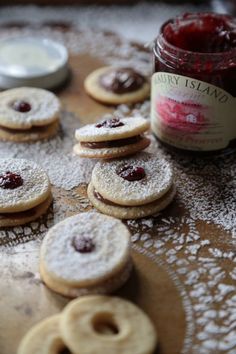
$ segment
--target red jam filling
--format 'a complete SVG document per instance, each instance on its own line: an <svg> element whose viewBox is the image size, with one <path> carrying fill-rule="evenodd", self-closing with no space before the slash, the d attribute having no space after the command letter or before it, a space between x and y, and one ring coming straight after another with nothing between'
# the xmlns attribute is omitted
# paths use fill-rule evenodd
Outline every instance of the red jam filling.
<svg viewBox="0 0 236 354"><path fill-rule="evenodd" d="M118 170L117 173L119 176L128 181L138 181L143 179L146 175L144 168L137 166L127 165L123 167L121 168L123 169Z"/></svg>
<svg viewBox="0 0 236 354"><path fill-rule="evenodd" d="M236 23L231 20L229 16L210 13L206 13L198 16L194 16L191 14L186 14L169 21L163 28L163 35L168 42L176 47L189 51L201 53L214 53L230 51L232 48L236 48Z"/></svg>
<svg viewBox="0 0 236 354"><path fill-rule="evenodd" d="M96 124L95 126L98 128L104 127L107 128L114 128L122 126L124 126L124 123L119 120L121 119L117 118L113 118L111 119L105 120Z"/></svg>
<svg viewBox="0 0 236 354"><path fill-rule="evenodd" d="M12 108L16 111L23 113L25 113L30 111L32 107L31 106L29 103L25 101L17 100L18 101L14 101L11 106L12 106Z"/></svg>
<svg viewBox="0 0 236 354"><path fill-rule="evenodd" d="M18 174L8 171L5 174L1 175L0 176L0 188L7 189L15 189L23 185L23 181L22 177Z"/></svg>
<svg viewBox="0 0 236 354"><path fill-rule="evenodd" d="M80 253L88 253L92 252L95 248L95 244L91 238L87 237L86 237L77 236L73 238L72 244L76 251Z"/></svg>
<svg viewBox="0 0 236 354"><path fill-rule="evenodd" d="M236 20L232 17L225 15L210 13L195 13L191 14L186 14L170 20L163 25L154 47L155 63L154 72L166 72L185 76L206 82L221 88L236 98Z"/></svg>

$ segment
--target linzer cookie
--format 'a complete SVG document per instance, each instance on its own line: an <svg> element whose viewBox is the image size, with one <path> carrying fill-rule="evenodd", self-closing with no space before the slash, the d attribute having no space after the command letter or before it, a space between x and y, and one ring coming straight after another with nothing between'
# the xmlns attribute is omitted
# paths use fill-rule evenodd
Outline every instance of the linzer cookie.
<svg viewBox="0 0 236 354"><path fill-rule="evenodd" d="M150 140L142 134L149 129L149 122L143 118L139 117L124 118L120 119L115 117L114 118L93 124L88 125L76 130L75 136L79 143L74 146L74 152L82 157L97 158L113 158L130 155L146 148L150 144Z"/></svg>
<svg viewBox="0 0 236 354"><path fill-rule="evenodd" d="M46 212L51 203L52 200L50 183L47 175L38 165L33 162L22 159L0 159L0 227L4 227L22 225L34 220Z"/></svg>
<svg viewBox="0 0 236 354"><path fill-rule="evenodd" d="M101 294L113 292L124 284L130 275L132 264L130 254L130 234L128 230L119 220L93 212L89 212L73 216L64 220L50 229L43 241L40 256L40 269L41 277L49 288L63 295L70 297L75 297L86 294L101 293Z"/></svg>
<svg viewBox="0 0 236 354"><path fill-rule="evenodd" d="M121 160L107 161L98 162L93 169L91 182L88 187L88 196L93 205L100 211L105 214L113 216L122 219L135 219L151 215L156 213L168 206L173 199L175 194L175 188L173 184L173 173L170 164L165 160L159 158L148 153L143 152L132 157Z"/></svg>
<svg viewBox="0 0 236 354"><path fill-rule="evenodd" d="M18 349L17 354L58 354L69 353L69 351L66 352L66 348L61 338L60 329L60 315L54 315L44 320L37 324L32 328L29 331L22 340Z"/></svg>
<svg viewBox="0 0 236 354"><path fill-rule="evenodd" d="M157 342L157 335L154 326L149 318L140 308L128 301L117 297L102 296L97 295L84 297L75 300L68 304L62 313L60 324L61 332L62 337L67 346L72 353L87 354L102 354L106 353L113 354L152 354L156 348Z"/></svg>
<svg viewBox="0 0 236 354"><path fill-rule="evenodd" d="M98 100L106 104L112 104L133 103L137 102L142 101L148 97L150 93L150 86L148 80L142 74L131 68L103 67L96 70L89 75L86 79L84 85L86 90L89 95Z"/></svg>
<svg viewBox="0 0 236 354"><path fill-rule="evenodd" d="M0 93L0 140L18 142L27 142L50 138L51 137L56 134L59 126L59 121L60 103L57 97L52 93L43 89L26 87L20 87L22 88L11 89Z"/></svg>

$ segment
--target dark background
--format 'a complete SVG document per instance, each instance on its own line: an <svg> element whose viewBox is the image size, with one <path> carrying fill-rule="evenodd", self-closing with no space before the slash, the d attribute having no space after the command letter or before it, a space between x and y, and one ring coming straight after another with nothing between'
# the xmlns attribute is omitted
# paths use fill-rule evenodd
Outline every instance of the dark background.
<svg viewBox="0 0 236 354"><path fill-rule="evenodd" d="M11 5L25 4L46 5L51 5L49 6L56 5L89 5L93 4L98 5L123 5L136 4L141 1L135 0L50 0L34 0L36 1L28 0L0 0L0 5L8 6ZM145 2L155 2L153 3L161 2L179 4L183 3L206 4L211 0L167 0L163 1L153 0L149 0Z"/></svg>

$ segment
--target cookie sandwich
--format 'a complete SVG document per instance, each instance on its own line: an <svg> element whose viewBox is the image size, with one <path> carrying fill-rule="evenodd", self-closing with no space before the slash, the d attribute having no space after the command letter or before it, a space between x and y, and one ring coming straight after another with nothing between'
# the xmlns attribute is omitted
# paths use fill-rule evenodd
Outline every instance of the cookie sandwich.
<svg viewBox="0 0 236 354"><path fill-rule="evenodd" d="M145 119L141 117L137 117L119 118L115 117L110 119L104 120L95 124L90 124L76 130L75 135L76 139L78 142L74 147L74 152L82 157L95 158L105 158L105 159L121 157L133 154L146 148L150 144L150 140L144 134L149 128L149 122Z"/></svg>
<svg viewBox="0 0 236 354"><path fill-rule="evenodd" d="M89 74L84 83L85 89L88 94L95 99L106 104L118 104L133 103L142 101L149 97L150 91L150 85L147 78L135 69L128 67L110 67L103 67L96 70Z"/></svg>
<svg viewBox="0 0 236 354"><path fill-rule="evenodd" d="M92 178L88 188L88 196L93 206L103 213L121 219L135 219L145 217L157 213L169 205L173 199L175 194L175 188L173 182L173 172L170 164L165 160L148 153L143 152L132 157L118 160L108 161L99 161L95 166L92 173Z"/></svg>
<svg viewBox="0 0 236 354"><path fill-rule="evenodd" d="M17 143L24 142L30 142L50 138L56 134L58 130L59 124L60 103L57 97L53 93L43 89L27 87L22 87L20 88L10 89L0 93L0 140L7 141L12 141Z"/></svg>
<svg viewBox="0 0 236 354"><path fill-rule="evenodd" d="M0 227L6 227L22 225L35 220L47 211L52 201L51 188L50 182L48 177L44 170L35 163L34 162L22 159L0 159Z"/></svg>
<svg viewBox="0 0 236 354"><path fill-rule="evenodd" d="M40 271L42 279L48 287L58 293L71 298L83 295L96 293L104 294L113 292L124 284L128 278L131 272L132 265L130 253L130 234L127 228L120 220L94 212L86 212L70 217L59 223L50 229L43 241L40 253Z"/></svg>

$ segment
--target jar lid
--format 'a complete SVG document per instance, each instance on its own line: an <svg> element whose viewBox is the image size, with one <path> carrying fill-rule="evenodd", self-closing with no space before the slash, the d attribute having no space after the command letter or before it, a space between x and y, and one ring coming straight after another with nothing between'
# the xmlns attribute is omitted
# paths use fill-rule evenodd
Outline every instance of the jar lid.
<svg viewBox="0 0 236 354"><path fill-rule="evenodd" d="M15 37L1 40L0 41L0 87L5 89L14 87L27 86L45 88L49 88L57 86L65 80L68 74L68 53L66 48L61 44L47 38L41 37Z"/></svg>

